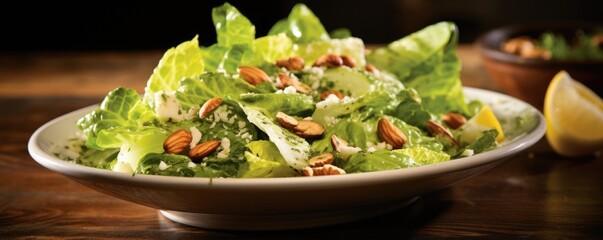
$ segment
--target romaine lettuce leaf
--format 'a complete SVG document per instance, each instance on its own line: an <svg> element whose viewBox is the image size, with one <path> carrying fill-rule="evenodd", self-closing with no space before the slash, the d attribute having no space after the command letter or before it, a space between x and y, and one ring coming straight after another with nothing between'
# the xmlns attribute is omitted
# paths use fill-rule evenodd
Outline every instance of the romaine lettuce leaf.
<svg viewBox="0 0 603 240"><path fill-rule="evenodd" d="M307 6L301 3L297 3L292 9L288 17L285 19L278 21L269 31L268 35L276 35L282 33L284 33L296 43L307 43L319 40L328 40L329 36L321 22Z"/></svg>
<svg viewBox="0 0 603 240"><path fill-rule="evenodd" d="M361 152L351 155L348 160L343 167L346 173L353 173L370 172L388 170L406 168L413 166L413 161L410 157L405 154L393 151L387 150L378 150L372 153L366 152Z"/></svg>
<svg viewBox="0 0 603 240"><path fill-rule="evenodd" d="M198 41L198 36L195 36L192 40L181 43L177 47L167 50L155 68L147 83L144 94L143 101L153 108L154 108L154 94L160 91L169 92L176 91L180 85L179 82L183 77L191 77L200 74L204 71L204 63Z"/></svg>
<svg viewBox="0 0 603 240"><path fill-rule="evenodd" d="M288 177L296 175L296 171L289 167L286 161L281 154L275 144L269 141L261 140L263 141L253 141L246 145L251 150L245 153L246 162L242 164L237 177L247 178L258 177Z"/></svg>
<svg viewBox="0 0 603 240"><path fill-rule="evenodd" d="M311 96L302 94L292 94L260 93L248 93L240 95L240 102L247 106L251 106L261 111L265 115L271 117L275 117L278 111L280 111L292 116L298 116L302 117L309 116L313 111L315 107L314 102Z"/></svg>
<svg viewBox="0 0 603 240"><path fill-rule="evenodd" d="M182 87L178 89L176 96L182 108L187 109L194 106L199 106L209 99L217 97L227 99L238 99L240 94L254 92L256 92L256 89L241 78L236 78L226 74L212 72L214 73L205 73L197 77L183 79L181 83Z"/></svg>
<svg viewBox="0 0 603 240"><path fill-rule="evenodd" d="M150 153L164 153L163 143L169 134L165 129L156 127L150 127L132 128L123 127L119 128L113 128L101 130L98 134L96 141L97 145L102 148L121 148L117 156L117 162L126 164L130 166L132 170L137 169L139 161L146 155Z"/></svg>
<svg viewBox="0 0 603 240"><path fill-rule="evenodd" d="M249 121L262 130L277 147L289 166L295 169L302 169L307 166L307 161L310 155L310 144L300 137L281 127L273 121L273 118L268 117L262 113L258 108L245 106L241 104L242 108L245 112Z"/></svg>
<svg viewBox="0 0 603 240"><path fill-rule="evenodd" d="M77 125L83 132L86 137L86 146L93 148L99 148L96 142L97 135L102 130L114 128L136 128L142 126L146 123L155 120L153 113L148 107L140 104L141 100L139 95L135 90L119 87L110 92L103 100L99 108L79 119Z"/></svg>
<svg viewBox="0 0 603 240"><path fill-rule="evenodd" d="M228 3L224 3L223 5L216 7L212 9L212 17L216 31L217 38L217 42L219 45L229 47L240 44L251 46L255 38L255 26L242 14L235 7Z"/></svg>

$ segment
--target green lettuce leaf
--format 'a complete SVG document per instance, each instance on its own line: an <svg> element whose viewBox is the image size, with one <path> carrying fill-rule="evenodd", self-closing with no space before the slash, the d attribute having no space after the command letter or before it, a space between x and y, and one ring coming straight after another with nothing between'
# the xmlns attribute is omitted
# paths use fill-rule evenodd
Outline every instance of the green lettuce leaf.
<svg viewBox="0 0 603 240"><path fill-rule="evenodd" d="M192 40L181 43L176 48L171 48L165 52L159 63L155 68L147 83L143 99L145 103L154 108L154 94L160 91L169 92L176 91L180 85L179 82L183 77L191 77L200 74L204 71L204 63L198 41L198 36L195 36Z"/></svg>
<svg viewBox="0 0 603 240"><path fill-rule="evenodd" d="M365 152L361 152L351 155L348 160L343 167L346 173L353 173L370 172L406 168L413 166L413 161L410 157L405 154L393 151L387 150L378 150L371 153Z"/></svg>
<svg viewBox="0 0 603 240"><path fill-rule="evenodd" d="M102 148L120 148L119 154L117 156L117 162L125 163L130 166L132 170L137 169L139 161L146 155L150 153L164 153L163 143L169 134L165 129L154 127L130 128L125 128L114 128L101 130L98 134L96 141L97 145Z"/></svg>
<svg viewBox="0 0 603 240"><path fill-rule="evenodd" d="M425 147L419 145L413 147L394 150L392 151L404 154L412 158L413 162L412 166L419 166L442 162L450 160L451 156L443 152L435 151Z"/></svg>
<svg viewBox="0 0 603 240"><path fill-rule="evenodd" d="M238 177L244 178L263 177L288 177L296 175L296 171L289 167L286 161L280 153L275 144L269 141L261 140L263 141L253 141L246 145L250 151L245 153L246 162L239 168Z"/></svg>
<svg viewBox="0 0 603 240"><path fill-rule="evenodd" d="M224 3L223 5L212 9L212 17L216 31L217 37L217 42L219 45L229 47L240 44L251 46L255 38L255 26L233 6L228 3Z"/></svg>
<svg viewBox="0 0 603 240"><path fill-rule="evenodd" d="M228 75L221 73L206 73L196 77L183 79L181 83L182 87L176 92L176 97L184 109L188 109L194 106L199 106L209 99L218 97L219 98L237 100L241 94L253 92L257 91L254 87L241 78L235 78L230 75Z"/></svg>
<svg viewBox="0 0 603 240"><path fill-rule="evenodd" d="M289 166L295 169L302 169L307 166L307 161L310 155L310 144L302 138L283 128L272 120L273 118L268 117L262 113L258 108L241 105L242 108L245 112L249 121L262 130L277 147L279 151L286 161Z"/></svg>
<svg viewBox="0 0 603 240"><path fill-rule="evenodd" d="M301 3L297 3L292 9L288 17L285 19L278 21L269 31L268 35L276 35L282 33L284 33L296 43L307 43L319 40L328 40L329 36L321 22L307 6Z"/></svg>
<svg viewBox="0 0 603 240"><path fill-rule="evenodd" d="M251 106L261 111L265 116L274 117L280 111L292 116L298 116L302 117L309 116L313 111L315 107L312 97L308 95L300 94L291 94L259 93L240 94L240 102L247 106Z"/></svg>
<svg viewBox="0 0 603 240"><path fill-rule="evenodd" d="M137 128L155 120L153 112L147 107L140 104L141 101L140 96L135 90L119 87L110 92L103 100L99 108L79 119L77 123L78 128L81 129L86 137L86 146L93 148L99 148L96 142L97 135L102 130L114 128Z"/></svg>

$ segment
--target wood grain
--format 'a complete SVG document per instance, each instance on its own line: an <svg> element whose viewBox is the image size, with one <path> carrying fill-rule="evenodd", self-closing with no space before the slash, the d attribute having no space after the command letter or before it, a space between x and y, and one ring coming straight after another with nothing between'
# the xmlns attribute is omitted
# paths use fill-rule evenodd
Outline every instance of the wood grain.
<svg viewBox="0 0 603 240"><path fill-rule="evenodd" d="M147 78L161 56L161 52L136 52L132 53L101 53L55 54L0 56L0 239L270 239L431 239L452 238L509 239L525 238L532 239L593 239L603 236L603 156L572 159L560 157L552 152L545 139L529 149L491 170L446 189L421 196L418 201L406 208L377 217L356 222L320 228L295 231L265 232L238 232L216 231L190 227L170 221L153 209L124 201L94 191L37 164L27 153L27 142L31 134L44 123L67 112L99 102L107 91L117 86L126 85L142 91ZM466 85L496 90L480 67L481 61L472 45L459 47L459 55L463 62L463 80Z"/></svg>

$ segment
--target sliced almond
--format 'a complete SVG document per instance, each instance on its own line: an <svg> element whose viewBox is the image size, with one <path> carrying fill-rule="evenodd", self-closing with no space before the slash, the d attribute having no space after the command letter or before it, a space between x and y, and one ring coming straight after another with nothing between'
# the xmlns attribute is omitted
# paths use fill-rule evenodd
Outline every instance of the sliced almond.
<svg viewBox="0 0 603 240"><path fill-rule="evenodd" d="M449 140L452 144L456 145L457 143L456 139L453 136L448 129L445 128L439 124L431 120L426 121L426 126L429 132L434 136L440 136L445 138Z"/></svg>
<svg viewBox="0 0 603 240"><path fill-rule="evenodd" d="M307 120L302 120L298 121L298 125L292 129L293 133L303 138L312 138L321 136L324 132L325 131L324 127L320 124L319 123Z"/></svg>
<svg viewBox="0 0 603 240"><path fill-rule="evenodd" d="M336 67L343 65L343 61L341 57L334 54L327 54L320 57L314 62L313 66L318 67L325 67L329 68Z"/></svg>
<svg viewBox="0 0 603 240"><path fill-rule="evenodd" d="M290 71L298 71L303 69L305 65L305 62L303 58L296 56L284 59L280 59L276 61L276 66L280 67L284 67Z"/></svg>
<svg viewBox="0 0 603 240"><path fill-rule="evenodd" d="M324 165L333 163L334 158L333 154L329 153L323 153L323 154L316 156L315 156L308 160L308 164L312 167L319 167L324 166Z"/></svg>
<svg viewBox="0 0 603 240"><path fill-rule="evenodd" d="M379 71L374 65L370 64L366 64L365 66L365 70L367 71L375 74L379 72Z"/></svg>
<svg viewBox="0 0 603 240"><path fill-rule="evenodd" d="M340 57L342 60L342 64L345 66L352 68L356 67L356 61L352 58L346 55L340 55Z"/></svg>
<svg viewBox="0 0 603 240"><path fill-rule="evenodd" d="M287 129L294 129L299 123L299 121L293 117L286 114L282 112L278 112L276 116L276 119L279 124L283 127Z"/></svg>
<svg viewBox="0 0 603 240"><path fill-rule="evenodd" d="M182 153L185 149L189 147L190 143L192 140L192 134L188 131L184 129L180 129L173 132L164 140L163 147L165 153L174 154L178 154Z"/></svg>
<svg viewBox="0 0 603 240"><path fill-rule="evenodd" d="M278 87L280 88L284 88L288 86L293 86L296 90L297 92L306 93L310 93L314 90L311 87L297 80L292 78L288 75L285 73L279 73L278 76L279 80Z"/></svg>
<svg viewBox="0 0 603 240"><path fill-rule="evenodd" d="M321 100L325 100L328 96L332 94L336 96L340 99L343 99L344 97L343 93L340 92L335 90L328 90L326 91L325 91L320 94L320 98Z"/></svg>
<svg viewBox="0 0 603 240"><path fill-rule="evenodd" d="M252 66L240 66L239 68L238 66L240 76L246 81L251 84L255 86L256 85L265 82L270 82L271 80L269 76L262 70L256 67Z"/></svg>
<svg viewBox="0 0 603 240"><path fill-rule="evenodd" d="M333 147L333 149L337 152L341 153L342 152L342 148L348 146L348 142L342 139L341 139L335 135L332 135L331 138L331 143Z"/></svg>
<svg viewBox="0 0 603 240"><path fill-rule="evenodd" d="M402 148L407 141L407 137L405 135L401 130L386 119L385 118L381 118L378 123L378 134L381 139L388 144L392 146L393 149L398 149Z"/></svg>
<svg viewBox="0 0 603 240"><path fill-rule="evenodd" d="M335 175L339 175L346 174L345 170L342 169L336 166L329 164L325 164L324 166L316 167L307 167L302 170L302 174L305 176L318 176Z"/></svg>
<svg viewBox="0 0 603 240"><path fill-rule="evenodd" d="M220 98L212 98L208 100L201 106L201 107L199 111L199 118L201 118L201 119L208 115L211 111L215 110L222 102L222 99Z"/></svg>
<svg viewBox="0 0 603 240"><path fill-rule="evenodd" d="M188 156L195 162L199 162L205 157L212 153L221 145L221 141L215 140L210 140L197 145L188 152Z"/></svg>
<svg viewBox="0 0 603 240"><path fill-rule="evenodd" d="M467 122L467 119L461 114L453 112L450 112L442 116L442 119L444 123L448 126L453 129L457 129L461 126Z"/></svg>

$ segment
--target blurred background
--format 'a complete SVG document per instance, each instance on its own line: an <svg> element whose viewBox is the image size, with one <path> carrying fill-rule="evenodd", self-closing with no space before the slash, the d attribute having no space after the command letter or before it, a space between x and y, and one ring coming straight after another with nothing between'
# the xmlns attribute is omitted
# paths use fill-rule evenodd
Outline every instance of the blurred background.
<svg viewBox="0 0 603 240"><path fill-rule="evenodd" d="M4 6L0 19L2 27L2 34L0 38L0 52L10 53L40 51L74 51L167 49L191 38L199 33L201 45L210 45L216 41L211 15L211 8L221 5L224 1L185 1L173 0L159 2L137 1L83 1L72 3L49 1L34 3L23 1ZM276 21L286 17L295 3L303 2L319 17L328 31L341 27L349 28L353 35L364 39L365 43L388 43L428 25L443 20L454 21L460 28L460 42L465 43L473 42L479 35L488 30L500 26L510 24L552 20L564 20L603 21L603 1L574 0L570 1L554 0L383 0L357 1L321 1L317 0L297 1L290 0L272 1L231 0L230 3L236 7L256 25L256 36L264 36Z"/></svg>

